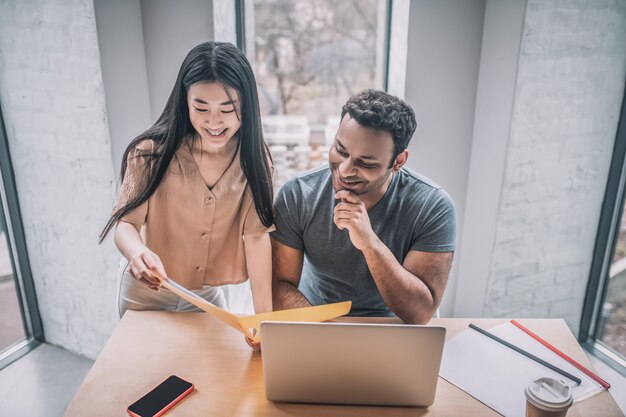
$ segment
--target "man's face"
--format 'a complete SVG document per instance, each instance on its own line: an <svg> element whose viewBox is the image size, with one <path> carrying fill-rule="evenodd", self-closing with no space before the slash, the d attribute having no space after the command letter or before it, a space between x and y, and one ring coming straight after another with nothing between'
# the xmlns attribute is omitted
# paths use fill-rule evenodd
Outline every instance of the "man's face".
<svg viewBox="0 0 626 417"><path fill-rule="evenodd" d="M400 168L394 161L394 166L390 167L394 148L394 144L392 136L389 132L379 131L363 127L347 114L343 117L333 144L329 152L329 163L332 175L333 185L336 191L347 190L361 196L380 193L381 198L387 188L393 171Z"/></svg>

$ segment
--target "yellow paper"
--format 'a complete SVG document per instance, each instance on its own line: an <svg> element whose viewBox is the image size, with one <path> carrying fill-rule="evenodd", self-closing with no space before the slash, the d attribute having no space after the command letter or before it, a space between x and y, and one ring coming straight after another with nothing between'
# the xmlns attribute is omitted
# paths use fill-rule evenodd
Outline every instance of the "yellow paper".
<svg viewBox="0 0 626 417"><path fill-rule="evenodd" d="M260 325L262 321L295 321L318 322L325 321L345 315L350 311L351 305L351 301L308 307L277 311L242 317L237 316L227 311L208 302L196 294L183 287L169 278L160 282L163 286L199 308L241 332L255 342L260 342ZM254 336L250 329L255 329Z"/></svg>

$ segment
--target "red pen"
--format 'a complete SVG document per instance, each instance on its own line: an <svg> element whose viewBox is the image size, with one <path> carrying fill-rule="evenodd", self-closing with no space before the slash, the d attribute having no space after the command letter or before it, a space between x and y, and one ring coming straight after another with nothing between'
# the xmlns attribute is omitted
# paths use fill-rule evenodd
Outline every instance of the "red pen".
<svg viewBox="0 0 626 417"><path fill-rule="evenodd" d="M511 320L511 323L526 333L574 366L587 375L606 389L610 389L610 384L588 369L576 361L559 350L551 344L515 320Z"/></svg>

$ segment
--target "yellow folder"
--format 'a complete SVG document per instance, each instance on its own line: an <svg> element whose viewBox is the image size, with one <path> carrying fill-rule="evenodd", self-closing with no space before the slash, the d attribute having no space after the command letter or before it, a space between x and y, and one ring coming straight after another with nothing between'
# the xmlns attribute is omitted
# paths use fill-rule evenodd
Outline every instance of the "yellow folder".
<svg viewBox="0 0 626 417"><path fill-rule="evenodd" d="M351 305L351 301L315 306L270 312L241 317L233 314L208 302L196 294L183 287L171 279L161 280L161 285L168 289L182 298L246 335L255 342L260 342L260 323L263 321L295 321L318 322L325 321L345 315L350 311ZM251 331L254 328L255 332Z"/></svg>

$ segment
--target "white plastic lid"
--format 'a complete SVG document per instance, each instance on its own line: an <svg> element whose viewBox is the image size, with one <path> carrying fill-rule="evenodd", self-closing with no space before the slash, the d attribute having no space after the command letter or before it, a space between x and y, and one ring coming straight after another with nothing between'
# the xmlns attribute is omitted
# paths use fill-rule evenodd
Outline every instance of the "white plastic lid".
<svg viewBox="0 0 626 417"><path fill-rule="evenodd" d="M567 409L573 403L573 398L569 388L563 381L559 381L548 377L544 377L531 382L525 389L525 394L528 401L538 408L547 411L559 411Z"/></svg>

